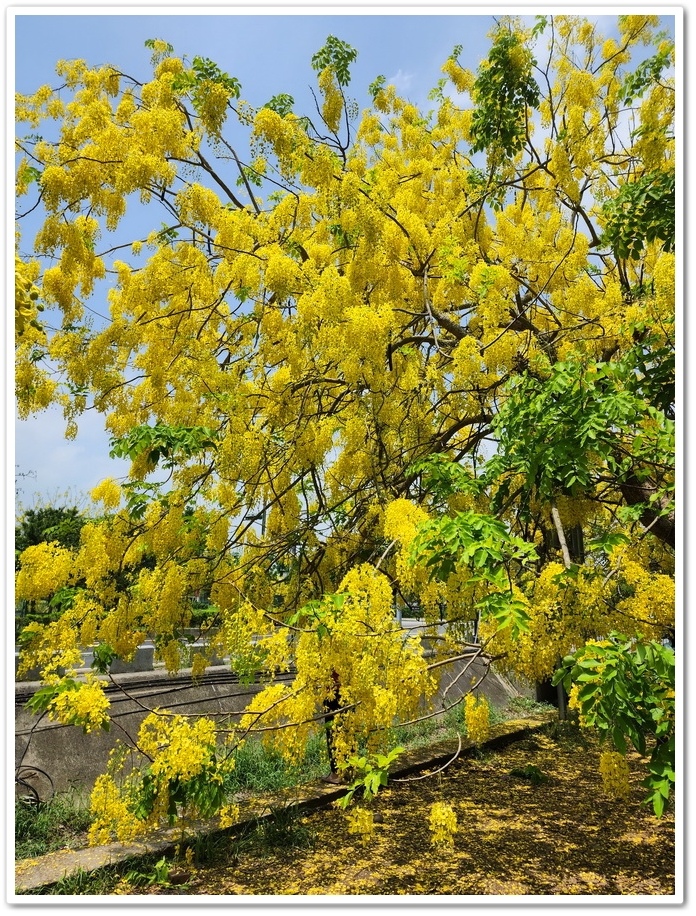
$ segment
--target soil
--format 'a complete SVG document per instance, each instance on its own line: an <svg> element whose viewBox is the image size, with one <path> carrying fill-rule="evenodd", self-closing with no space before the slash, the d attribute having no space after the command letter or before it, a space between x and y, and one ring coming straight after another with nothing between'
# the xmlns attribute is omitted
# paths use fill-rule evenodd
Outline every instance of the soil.
<svg viewBox="0 0 696 916"><path fill-rule="evenodd" d="M348 832L348 812L332 806L289 821L285 815L274 826L245 837L230 838L214 864L194 869L183 886L135 888L122 881L114 894L255 895L598 895L675 895L675 818L670 810L659 820L643 802L645 772L637 755L630 756L631 793L625 801L606 798L598 771L599 751L595 740L574 728L556 726L556 733L541 733L496 752L459 760L442 773L391 784L369 805L375 820L373 836L366 838ZM428 819L431 805L437 801L451 803L459 823L452 850L432 847Z"/></svg>

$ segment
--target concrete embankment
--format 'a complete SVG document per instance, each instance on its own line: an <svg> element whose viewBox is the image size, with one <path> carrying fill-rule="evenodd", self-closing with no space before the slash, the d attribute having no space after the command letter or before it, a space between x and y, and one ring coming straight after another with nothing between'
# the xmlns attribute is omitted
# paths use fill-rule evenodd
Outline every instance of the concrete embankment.
<svg viewBox="0 0 696 916"><path fill-rule="evenodd" d="M26 704L40 684L18 683L16 687L15 720L15 767L21 767L22 777L32 780L40 795L49 790L59 792L75 787L90 790L99 774L104 772L112 748L127 736L136 737L141 723L151 709L158 707L182 714L210 715L216 718L240 716L253 696L265 685L262 681L244 685L227 667L215 667L194 681L189 670L172 677L163 668L148 672L114 675L106 691L111 703L112 724L110 730L85 734L80 727L66 726L38 717L26 709ZM446 702L451 703L469 689L472 679L479 679L486 671L480 658L468 663L459 662L442 672L440 698L450 682L456 681L446 694ZM519 695L517 689L495 671L489 671L479 689L496 706L504 706L510 698ZM294 677L290 671L276 679L289 684ZM47 773L50 783L40 773L32 778L32 770Z"/></svg>

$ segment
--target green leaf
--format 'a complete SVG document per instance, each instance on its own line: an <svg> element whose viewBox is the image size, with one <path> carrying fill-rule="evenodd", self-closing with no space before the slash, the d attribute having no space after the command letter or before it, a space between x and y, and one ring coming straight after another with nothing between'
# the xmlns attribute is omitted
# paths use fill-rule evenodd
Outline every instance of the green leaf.
<svg viewBox="0 0 696 916"><path fill-rule="evenodd" d="M376 98L380 91L381 92L384 87L386 83L386 77L383 75L379 75L368 87L368 91L373 101L373 103Z"/></svg>
<svg viewBox="0 0 696 916"><path fill-rule="evenodd" d="M311 60L311 65L315 71L320 72L328 67L332 67L335 73L337 81L340 86L346 86L350 81L349 65L355 61L358 52L345 42L329 34L324 46L314 54Z"/></svg>
<svg viewBox="0 0 696 916"><path fill-rule="evenodd" d="M653 809L656 816L659 818L663 816L665 805L665 799L659 792L655 792L652 796Z"/></svg>
<svg viewBox="0 0 696 916"><path fill-rule="evenodd" d="M271 109L283 117L289 114L292 110L294 103L294 98L288 94L282 93L272 97L263 107Z"/></svg>
<svg viewBox="0 0 696 916"><path fill-rule="evenodd" d="M623 731L619 726L615 726L612 731L612 739L618 752L625 755L627 751L627 747L625 737Z"/></svg>

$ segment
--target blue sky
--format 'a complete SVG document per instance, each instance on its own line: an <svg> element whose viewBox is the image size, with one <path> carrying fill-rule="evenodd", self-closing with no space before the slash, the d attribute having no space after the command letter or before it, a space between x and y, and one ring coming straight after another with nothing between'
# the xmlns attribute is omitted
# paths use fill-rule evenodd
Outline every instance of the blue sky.
<svg viewBox="0 0 696 916"><path fill-rule="evenodd" d="M393 7L389 14L371 14L371 7L359 7L343 15L320 6L301 13L298 6L272 12L262 6L254 7L254 14L221 13L221 8L198 8L193 16L188 6L139 15L136 7L114 8L82 7L69 14L68 8L42 9L38 15L20 5L15 11L15 90L29 94L44 83L55 84L54 64L58 59L83 58L90 64L112 63L135 78L148 75L150 53L143 44L147 38L163 38L172 44L178 56L211 58L242 83L242 97L259 106L281 91L295 96L297 111L310 111L313 103L308 86L316 84L309 60L331 33L358 49L349 92L363 108L368 102L367 86L381 73L418 106L428 107L427 94L442 75L440 69L456 43L463 45L462 63L474 70L488 49L486 36L502 6L479 7L474 15L471 7ZM103 477L125 473L125 464L108 459L108 444L101 418L90 412L81 419L79 437L70 443L63 438L64 423L60 411L52 409L16 426L14 464L33 475L19 480L21 504L32 505L38 493L51 499L66 491L76 497L91 490ZM604 24L608 33L616 17L611 15ZM24 244L30 244L32 232L24 230Z"/></svg>
<svg viewBox="0 0 696 916"><path fill-rule="evenodd" d="M368 102L367 86L381 73L416 104L427 105L427 94L441 76L440 68L456 44L464 45L463 59L474 68L487 48L486 34L493 25L492 15L443 15L399 12L391 15L314 13L237 15L189 13L135 15L132 6L116 16L96 9L91 15L45 12L37 16L20 10L15 20L15 91L30 93L44 83L55 84L54 63L59 59L83 58L90 64L114 63L123 71L137 77L148 73L150 52L143 44L147 38L165 38L180 56L207 56L242 82L242 97L254 104L261 104L277 93L287 92L296 97L296 111L310 111L313 101L308 87L316 83L310 60L331 33L358 49L358 57L352 68L351 92L363 108ZM104 477L124 473L126 465L108 458L108 444L101 418L89 412L79 421L80 433L72 443L63 439L64 422L60 410L51 409L16 425L15 463L21 472L32 472L18 481L20 503L30 506L38 494L53 499L67 491L71 498L87 492ZM31 231L23 231L25 244L30 241Z"/></svg>

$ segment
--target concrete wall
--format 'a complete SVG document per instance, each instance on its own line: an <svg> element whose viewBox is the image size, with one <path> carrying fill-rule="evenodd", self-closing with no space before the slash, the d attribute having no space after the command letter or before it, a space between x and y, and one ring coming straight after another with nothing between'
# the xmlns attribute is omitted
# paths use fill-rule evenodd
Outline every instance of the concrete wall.
<svg viewBox="0 0 696 916"><path fill-rule="evenodd" d="M124 732L134 737L149 710L157 706L182 714L210 714L216 717L242 713L253 696L263 687L263 683L244 684L225 666L211 668L194 683L188 670L171 677L163 668L112 675L116 684L107 688L113 721L110 731L86 734L78 727L61 725L33 715L24 706L40 684L23 682L16 684L15 725L15 767L23 766L22 775L27 777L32 767L39 768L49 774L55 791L63 791L72 787L91 788L97 776L105 771L110 752L118 740L125 737ZM461 661L441 668L439 695L448 704L470 690L472 679L478 679L485 670L482 662L478 658L470 665ZM495 706L503 707L511 697L520 696L520 688L491 670L479 689ZM46 791L45 781L38 776L33 783L41 794ZM288 683L294 678L292 672L275 679Z"/></svg>
<svg viewBox="0 0 696 916"><path fill-rule="evenodd" d="M15 766L37 767L48 773L57 792L76 786L91 788L97 776L105 770L110 751L127 734L135 738L141 723L153 707L162 707L176 713L222 715L243 712L252 697L264 686L259 684L243 685L228 668L212 668L194 683L188 671L172 677L163 668L144 673L129 673L112 676L119 686L108 686L107 693L112 705L111 710L112 724L110 730L85 734L80 727L62 725L34 715L23 706L39 685L23 683L16 684L15 727ZM292 681L292 674L279 677L281 681Z"/></svg>

